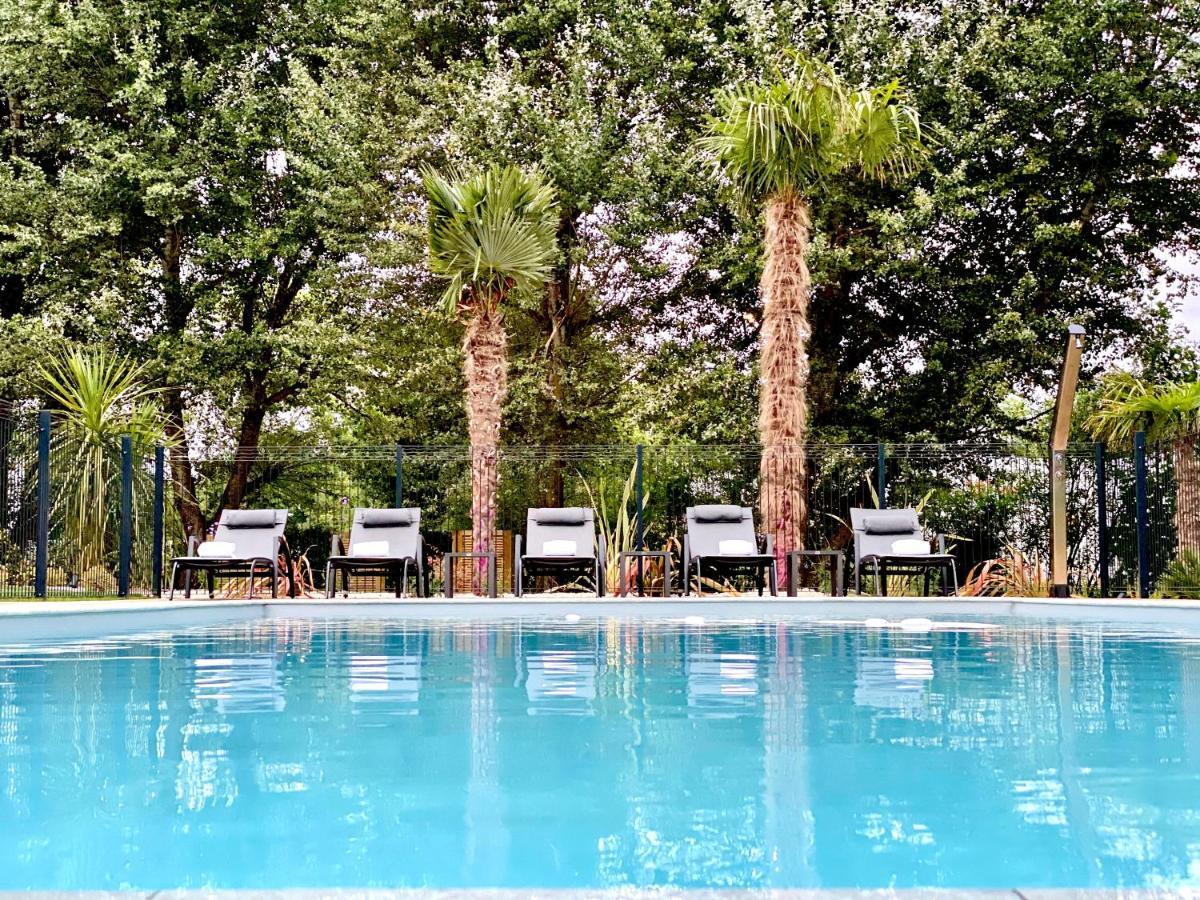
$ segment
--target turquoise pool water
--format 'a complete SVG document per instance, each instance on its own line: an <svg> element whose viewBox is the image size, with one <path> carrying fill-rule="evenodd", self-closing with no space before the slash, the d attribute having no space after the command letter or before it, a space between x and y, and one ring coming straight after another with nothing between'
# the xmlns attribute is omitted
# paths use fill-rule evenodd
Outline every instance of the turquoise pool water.
<svg viewBox="0 0 1200 900"><path fill-rule="evenodd" d="M1175 886L1200 883L1200 638L1038 622L890 627L792 621L708 624L608 620L448 623L280 620L163 635L0 649L0 888L79 889L187 887L456 886Z"/></svg>

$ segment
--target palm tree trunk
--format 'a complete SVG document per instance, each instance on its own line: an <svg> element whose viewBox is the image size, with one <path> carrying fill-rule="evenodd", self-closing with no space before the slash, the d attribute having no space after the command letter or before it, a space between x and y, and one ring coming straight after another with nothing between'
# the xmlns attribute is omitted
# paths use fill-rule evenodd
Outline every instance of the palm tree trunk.
<svg viewBox="0 0 1200 900"><path fill-rule="evenodd" d="M773 537L780 574L784 574L787 551L802 548L807 522L804 486L805 463L804 444L807 422L807 399L810 277L806 262L810 227L808 204L794 192L786 191L772 197L767 203L765 231L765 264L760 283L764 318L761 330L759 431L762 449L760 476L760 509L764 530Z"/></svg>
<svg viewBox="0 0 1200 900"><path fill-rule="evenodd" d="M502 412L507 393L506 334L498 297L477 294L472 305L464 343L467 416L471 455L472 503L472 547L477 552L494 551L493 540L496 524L496 495L498 480L499 438ZM478 559L474 568L473 591L480 596L486 591L486 564Z"/></svg>
<svg viewBox="0 0 1200 900"><path fill-rule="evenodd" d="M1176 493L1175 521L1178 551L1200 553L1200 457L1197 452L1198 437L1193 435L1176 438L1172 445Z"/></svg>

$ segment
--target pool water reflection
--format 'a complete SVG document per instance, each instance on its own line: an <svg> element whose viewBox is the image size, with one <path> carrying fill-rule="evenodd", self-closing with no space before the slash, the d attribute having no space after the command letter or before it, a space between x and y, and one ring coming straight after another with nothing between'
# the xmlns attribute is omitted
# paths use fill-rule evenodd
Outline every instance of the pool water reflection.
<svg viewBox="0 0 1200 900"><path fill-rule="evenodd" d="M0 888L77 889L192 887L416 886L583 887L642 885L757 887L980 886L1173 886L1200 884L1200 637L1028 621L988 629L961 625L906 629L798 621L696 623L586 620L446 623L282 620L134 638L0 649Z"/></svg>

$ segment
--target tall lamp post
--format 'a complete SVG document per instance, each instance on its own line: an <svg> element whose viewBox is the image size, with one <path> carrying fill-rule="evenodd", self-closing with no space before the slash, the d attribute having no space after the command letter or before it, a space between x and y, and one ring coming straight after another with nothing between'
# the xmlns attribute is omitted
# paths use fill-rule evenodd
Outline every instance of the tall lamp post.
<svg viewBox="0 0 1200 900"><path fill-rule="evenodd" d="M1054 407L1049 441L1050 461L1050 519L1051 597L1069 597L1068 571L1067 498L1067 451L1073 406L1077 385L1085 332L1082 326L1071 324L1068 329L1063 366Z"/></svg>

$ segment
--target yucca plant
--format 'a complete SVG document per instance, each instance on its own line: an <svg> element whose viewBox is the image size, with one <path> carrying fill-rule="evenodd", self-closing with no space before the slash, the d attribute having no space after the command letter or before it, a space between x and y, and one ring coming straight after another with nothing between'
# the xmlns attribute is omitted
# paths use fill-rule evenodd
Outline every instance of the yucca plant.
<svg viewBox="0 0 1200 900"><path fill-rule="evenodd" d="M553 190L537 172L527 173L514 166L495 166L476 175L447 177L432 170L424 171L424 184L428 199L428 241L430 270L449 279L443 297L449 313L465 319L464 364L469 438L472 458L472 546L479 551L493 550L501 416L507 395L507 336L504 323L505 305L540 288L549 277L556 257L557 218ZM484 591L482 560L474 573L474 591Z"/></svg>
<svg viewBox="0 0 1200 900"><path fill-rule="evenodd" d="M65 512L64 537L77 554L76 567L96 589L107 583L102 574L112 570L111 558L116 549L121 470L121 437L130 436L135 459L145 458L165 436L155 398L159 390L149 385L146 366L103 348L74 348L38 367L34 374L34 386L59 415L55 430L68 461L56 474L54 502ZM145 506L139 499L153 487L142 468L135 465L134 490L134 511ZM145 524L134 515L134 540L144 544L149 540Z"/></svg>
<svg viewBox="0 0 1200 900"><path fill-rule="evenodd" d="M880 86L852 89L827 65L793 51L769 79L718 94L718 115L710 118L698 148L729 187L736 205L747 214L765 210L764 235L765 260L760 282L761 306L759 431L762 446L760 504L763 526L773 536L781 570L787 552L801 546L806 522L804 482L807 403L810 274L807 265L812 201L832 179L850 174L883 182L907 176L924 156L927 139L916 110L905 102L903 87L895 80Z"/></svg>
<svg viewBox="0 0 1200 900"><path fill-rule="evenodd" d="M1153 384L1125 371L1117 371L1101 379L1096 409L1084 424L1095 440L1105 441L1117 447L1130 447L1135 432L1144 431L1149 442L1165 442L1171 447L1176 489L1175 518L1177 545L1180 553L1190 550L1200 552L1200 394L1200 382Z"/></svg>

